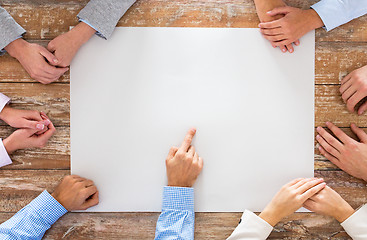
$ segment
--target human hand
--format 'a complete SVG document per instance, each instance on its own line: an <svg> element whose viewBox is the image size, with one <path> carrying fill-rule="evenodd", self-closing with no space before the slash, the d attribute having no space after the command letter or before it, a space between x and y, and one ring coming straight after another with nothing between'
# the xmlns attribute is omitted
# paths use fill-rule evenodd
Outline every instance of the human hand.
<svg viewBox="0 0 367 240"><path fill-rule="evenodd" d="M3 143L9 155L15 151L20 149L31 148L38 147L36 148L41 148L45 147L48 141L55 132L56 130L53 125L51 121L50 120L47 131L43 133L38 133L38 130L32 129L19 129L13 132L10 136L3 140Z"/></svg>
<svg viewBox="0 0 367 240"><path fill-rule="evenodd" d="M284 7L287 5L281 0L274 0L268 1L270 0L254 0L258 16L261 22L270 22L281 18L284 17L284 14L280 14L272 16L268 14L269 11L279 7ZM286 52L287 50L291 53L295 51L294 50L292 43L286 46L283 45L279 46L279 47L282 52ZM300 42L298 40L293 43L297 46L298 46ZM277 47L272 42L271 43L273 47Z"/></svg>
<svg viewBox="0 0 367 240"><path fill-rule="evenodd" d="M46 125L47 126L48 126L50 122L48 118L44 119L42 118L42 114L39 112L35 110L23 110L11 108L11 107L7 105L3 109L0 113L0 119L2 120L11 126L15 128L25 128L34 129L40 131L44 130Z"/></svg>
<svg viewBox="0 0 367 240"><path fill-rule="evenodd" d="M345 221L348 218L354 213L354 209L335 191L327 186L325 188L307 200L303 205L306 208L311 211L321 214L331 216L338 220L340 223Z"/></svg>
<svg viewBox="0 0 367 240"><path fill-rule="evenodd" d="M323 181L323 179L307 178L300 178L294 180L287 184L282 187L272 200L259 215L260 217L271 225L274 226L283 218L293 213L301 207L306 200L314 195L323 189L326 185Z"/></svg>
<svg viewBox="0 0 367 240"><path fill-rule="evenodd" d="M264 37L268 40L275 46L289 45L299 39L308 32L312 30L323 26L324 25L321 19L317 13L312 9L304 10L287 6L273 9L267 13L271 16L275 16L280 14L284 14L285 16L277 20L271 22L261 23L259 24L260 30Z"/></svg>
<svg viewBox="0 0 367 240"><path fill-rule="evenodd" d="M192 187L201 171L203 166L203 162L202 158L198 156L193 146L191 146L192 140L196 132L196 129L190 129L187 134L180 148L174 147L171 148L167 157L166 162L167 173L168 181L168 186Z"/></svg>
<svg viewBox="0 0 367 240"><path fill-rule="evenodd" d="M321 127L316 128L319 135L316 136L316 139L320 145L319 149L320 153L337 166L344 171L355 177L367 181L367 135L362 129L358 128L355 124L351 124L351 128L353 132L357 135L360 140L360 142L353 139L347 135L340 129L330 122L326 122L326 126L330 129L337 138L334 137Z"/></svg>
<svg viewBox="0 0 367 240"><path fill-rule="evenodd" d="M16 58L29 74L32 78L44 84L48 84L57 80L69 69L67 68L58 68L52 65L58 64L59 60L51 53L43 47L37 44L31 44L20 38L12 42L4 48L12 56ZM46 62L45 57L47 60Z"/></svg>
<svg viewBox="0 0 367 240"><path fill-rule="evenodd" d="M341 82L340 92L342 96L343 101L347 104L347 108L350 112L354 112L356 105L363 99L367 96L367 65L353 71L346 76ZM367 100L359 107L358 112L359 115L362 115L367 108Z"/></svg>
<svg viewBox="0 0 367 240"><path fill-rule="evenodd" d="M96 186L94 185L93 181L74 175L71 175L64 177L60 184L56 187L55 191L51 194L63 207L69 211L78 210L85 210L89 208L98 204L99 202L99 193Z"/></svg>
<svg viewBox="0 0 367 240"><path fill-rule="evenodd" d="M47 49L51 52L55 54L55 55L59 61L57 65L61 67L65 67L69 66L72 60L79 49L82 45L86 42L94 35L96 31L88 25L82 22L79 23L79 24L68 32L61 35L52 40L48 45Z"/></svg>

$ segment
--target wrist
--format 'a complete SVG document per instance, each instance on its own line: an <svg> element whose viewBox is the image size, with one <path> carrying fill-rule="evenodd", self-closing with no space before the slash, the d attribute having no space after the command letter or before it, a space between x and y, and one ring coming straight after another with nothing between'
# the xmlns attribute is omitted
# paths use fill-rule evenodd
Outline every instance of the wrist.
<svg viewBox="0 0 367 240"><path fill-rule="evenodd" d="M259 215L260 219L261 218L268 223L273 227L283 218L280 214L275 212L276 211L270 210L269 210L265 208Z"/></svg>
<svg viewBox="0 0 367 240"><path fill-rule="evenodd" d="M168 182L167 186L172 187L181 187L192 188L192 185L185 183Z"/></svg>
<svg viewBox="0 0 367 240"><path fill-rule="evenodd" d="M80 46L81 46L87 42L96 32L96 30L91 27L87 24L83 22L80 22L78 25L73 28L70 32L73 33L74 39L76 44Z"/></svg>
<svg viewBox="0 0 367 240"><path fill-rule="evenodd" d="M307 9L309 10L304 10L307 15L307 17L309 24L310 28L309 31L319 28L324 26L324 24L322 20L318 14L314 9Z"/></svg>
<svg viewBox="0 0 367 240"><path fill-rule="evenodd" d="M11 56L17 59L18 59L19 55L20 57L22 53L24 48L28 43L28 42L21 38L19 38L10 43L4 48L9 54Z"/></svg>
<svg viewBox="0 0 367 240"><path fill-rule="evenodd" d="M355 211L349 204L346 204L344 207L342 206L336 211L335 212L334 218L339 222L341 223L343 222L352 215Z"/></svg>
<svg viewBox="0 0 367 240"><path fill-rule="evenodd" d="M5 121L8 115L11 110L11 107L7 105L1 110L0 115L0 119L4 121Z"/></svg>
<svg viewBox="0 0 367 240"><path fill-rule="evenodd" d="M12 154L13 152L17 150L15 146L14 145L13 140L12 142L11 137L9 137L3 140L3 144L8 154Z"/></svg>

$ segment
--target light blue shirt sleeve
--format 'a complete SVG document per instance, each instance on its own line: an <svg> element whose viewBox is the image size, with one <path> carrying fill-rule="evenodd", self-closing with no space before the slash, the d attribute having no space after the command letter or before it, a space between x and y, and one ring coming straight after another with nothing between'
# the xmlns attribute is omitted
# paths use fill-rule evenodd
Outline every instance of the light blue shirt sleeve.
<svg viewBox="0 0 367 240"><path fill-rule="evenodd" d="M176 187L171 187L165 186L163 192L163 199L162 212L158 219L156 227L155 238L157 240L169 240L173 239L178 240L194 240L194 224L195 220L194 203L194 188Z"/></svg>
<svg viewBox="0 0 367 240"><path fill-rule="evenodd" d="M311 6L311 8L315 10L322 20L324 24L326 30L329 31L352 20L361 16L367 13L367 0L321 0L321 1Z"/></svg>
<svg viewBox="0 0 367 240"><path fill-rule="evenodd" d="M46 191L44 191L36 198L30 203L22 209L11 218L5 222L0 225L0 239L5 240L16 240L25 239L30 240L41 239L46 231L62 216L67 213L67 210L55 199Z"/></svg>

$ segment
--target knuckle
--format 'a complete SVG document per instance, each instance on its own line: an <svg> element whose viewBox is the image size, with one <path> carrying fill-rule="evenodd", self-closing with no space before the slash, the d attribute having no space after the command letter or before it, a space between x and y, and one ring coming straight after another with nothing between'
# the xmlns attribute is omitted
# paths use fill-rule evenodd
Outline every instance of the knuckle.
<svg viewBox="0 0 367 240"><path fill-rule="evenodd" d="M175 155L179 158L184 158L185 156L186 155L182 152L179 152Z"/></svg>
<svg viewBox="0 0 367 240"><path fill-rule="evenodd" d="M66 176L64 178L65 181L69 181L73 179L74 178L70 175Z"/></svg>
<svg viewBox="0 0 367 240"><path fill-rule="evenodd" d="M185 161L186 160L188 162L192 162L193 161L193 157L189 156L191 157L186 157Z"/></svg>

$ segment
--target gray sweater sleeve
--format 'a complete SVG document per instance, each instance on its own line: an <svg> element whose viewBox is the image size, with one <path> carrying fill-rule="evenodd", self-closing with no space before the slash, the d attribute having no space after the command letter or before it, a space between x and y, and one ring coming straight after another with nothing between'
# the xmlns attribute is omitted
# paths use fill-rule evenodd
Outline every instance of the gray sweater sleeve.
<svg viewBox="0 0 367 240"><path fill-rule="evenodd" d="M119 20L125 13L133 4L137 0L90 0L88 4L82 9L78 15L79 20L82 20L87 23L97 31L102 38L108 39L112 34L115 27Z"/></svg>
<svg viewBox="0 0 367 240"><path fill-rule="evenodd" d="M4 8L0 7L0 55L4 52L3 49L10 43L15 40L19 38L26 32L10 15Z"/></svg>

